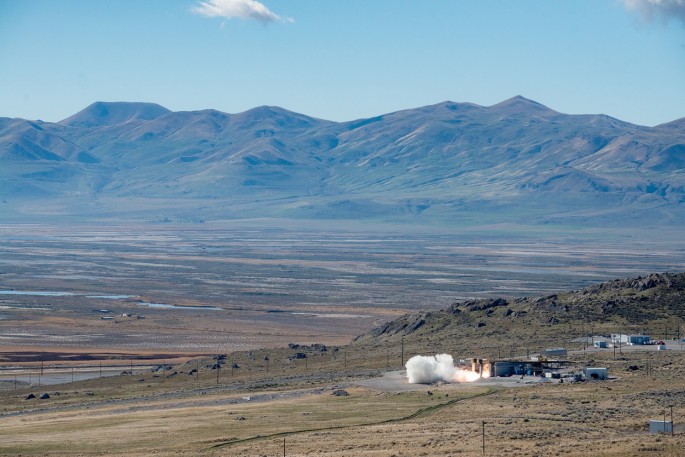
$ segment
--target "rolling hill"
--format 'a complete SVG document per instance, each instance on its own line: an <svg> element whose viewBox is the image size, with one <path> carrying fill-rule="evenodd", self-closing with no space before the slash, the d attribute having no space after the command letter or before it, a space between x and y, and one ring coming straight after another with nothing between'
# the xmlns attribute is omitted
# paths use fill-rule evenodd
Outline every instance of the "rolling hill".
<svg viewBox="0 0 685 457"><path fill-rule="evenodd" d="M576 291L569 291L538 297L499 298L456 302L444 310L407 314L358 337L353 344L381 348L389 345L396 347L401 339L416 350L450 350L460 353L486 354L490 358L506 349L520 355L525 346L539 349L556 346L582 348L585 337L615 333L646 333L657 339L670 340L683 337L685 330L681 323L685 317L685 273L656 273L641 277L608 281Z"/></svg>
<svg viewBox="0 0 685 457"><path fill-rule="evenodd" d="M636 126L604 115L566 115L519 96L492 106L448 102L347 122L330 122L266 105L233 115L213 110L174 112L152 103L98 102L58 123L0 118L0 190L4 219L59 215L92 218L116 217L147 220L183 220L273 217L316 219L343 219L473 225L497 223L554 224L593 226L679 225L685 222L685 123L683 119L653 127Z"/></svg>

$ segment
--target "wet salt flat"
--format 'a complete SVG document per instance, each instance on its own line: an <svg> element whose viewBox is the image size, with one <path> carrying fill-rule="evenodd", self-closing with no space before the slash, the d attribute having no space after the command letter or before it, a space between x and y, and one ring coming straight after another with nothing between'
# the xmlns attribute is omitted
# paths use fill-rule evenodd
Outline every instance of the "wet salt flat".
<svg viewBox="0 0 685 457"><path fill-rule="evenodd" d="M86 298L101 299L122 300L136 297L137 296L129 295L87 295Z"/></svg>
<svg viewBox="0 0 685 457"><path fill-rule="evenodd" d="M32 291L10 290L0 290L0 295L29 296L56 297L83 296L87 298L100 299L106 299L119 300L137 297L133 295L85 295L80 293L57 291Z"/></svg>
<svg viewBox="0 0 685 457"><path fill-rule="evenodd" d="M5 290L0 290L0 295L20 295L35 296L54 297L73 296L77 294L67 292L47 291L27 291Z"/></svg>
<svg viewBox="0 0 685 457"><path fill-rule="evenodd" d="M323 313L301 312L292 312L291 315L298 316L306 316L323 318L342 319L361 319L370 318L373 316L367 315L357 314L335 313Z"/></svg>
<svg viewBox="0 0 685 457"><path fill-rule="evenodd" d="M227 223L203 226L170 225L106 227L0 226L0 309L3 344L66 346L70 345L144 349L203 350L220 347L225 351L300 341L345 342L406 312L444 309L456 301L483 298L537 296L577 289L616 277L634 277L657 271L681 271L685 269L685 242L681 236L647 236L640 233L534 232L494 228L490 230L408 231L383 226L362 232L348 226L320 227L283 226L280 221L258 221L241 224ZM39 335L33 339L11 336L29 330ZM106 334L83 341L76 338L96 333ZM64 342L54 338L64 334Z"/></svg>
<svg viewBox="0 0 685 457"><path fill-rule="evenodd" d="M200 310L221 311L222 309L217 307L207 306L187 306L175 305L160 303L137 302L137 305L143 306L151 308L164 309L171 309L194 310Z"/></svg>
<svg viewBox="0 0 685 457"><path fill-rule="evenodd" d="M135 295L86 295L77 293L53 291L28 291L6 290L0 290L0 295L31 296L56 297L79 296L84 296L87 298L96 299L119 300L124 300L136 297ZM221 311L221 308L210 306L186 306L161 303L140 302L135 303L138 305L150 308L165 309L200 310Z"/></svg>

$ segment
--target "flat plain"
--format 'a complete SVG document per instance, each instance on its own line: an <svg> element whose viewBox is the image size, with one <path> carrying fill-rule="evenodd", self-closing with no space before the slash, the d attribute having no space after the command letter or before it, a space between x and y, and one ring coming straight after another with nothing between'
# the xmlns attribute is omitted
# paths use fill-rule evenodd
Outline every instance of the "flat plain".
<svg viewBox="0 0 685 457"><path fill-rule="evenodd" d="M593 232L527 233L521 229L518 237L505 236L511 229L401 231L381 226L364 230L333 226L304 228L257 221L250 224L153 224L106 226L0 226L0 353L6 348L39 351L61 349L151 353L215 353L301 343L341 344L406 312L445 308L455 301L469 298L535 296L552 291L575 289L607 279L635 276L656 271L685 271L685 241L676 236L633 239L632 234L598 235Z"/></svg>

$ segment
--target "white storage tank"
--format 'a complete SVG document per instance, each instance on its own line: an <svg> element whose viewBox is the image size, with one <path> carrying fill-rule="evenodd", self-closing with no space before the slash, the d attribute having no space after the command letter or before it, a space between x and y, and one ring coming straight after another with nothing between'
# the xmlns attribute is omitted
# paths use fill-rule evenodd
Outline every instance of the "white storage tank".
<svg viewBox="0 0 685 457"><path fill-rule="evenodd" d="M672 422L663 420L649 420L649 433L672 433Z"/></svg>

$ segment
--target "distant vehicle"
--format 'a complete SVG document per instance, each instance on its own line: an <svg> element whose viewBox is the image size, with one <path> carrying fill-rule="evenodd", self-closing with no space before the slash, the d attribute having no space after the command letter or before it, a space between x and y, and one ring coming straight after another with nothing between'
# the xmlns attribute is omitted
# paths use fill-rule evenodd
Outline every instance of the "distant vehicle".
<svg viewBox="0 0 685 457"><path fill-rule="evenodd" d="M658 345L665 345L665 342L662 340L660 340L655 343Z"/></svg>

